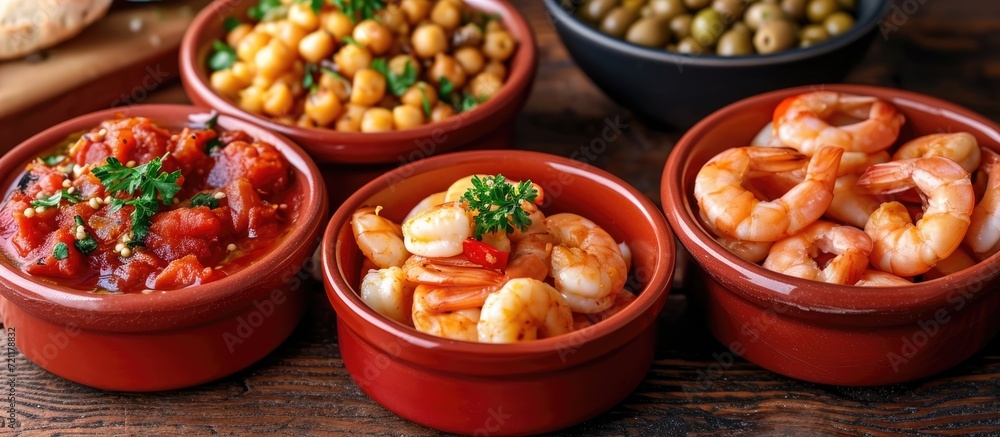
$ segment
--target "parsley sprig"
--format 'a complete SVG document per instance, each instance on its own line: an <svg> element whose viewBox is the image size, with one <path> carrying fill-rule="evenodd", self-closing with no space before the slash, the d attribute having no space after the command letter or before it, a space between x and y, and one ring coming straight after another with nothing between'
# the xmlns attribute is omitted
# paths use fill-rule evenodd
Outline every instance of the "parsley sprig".
<svg viewBox="0 0 1000 437"><path fill-rule="evenodd" d="M220 40L213 40L213 52L209 60L209 66L213 72L230 68L238 59L235 49Z"/></svg>
<svg viewBox="0 0 1000 437"><path fill-rule="evenodd" d="M470 209L478 213L475 218L475 237L480 240L482 235L503 230L509 233L514 231L515 227L524 231L531 223L526 211L521 207L522 202L533 202L538 193L530 181L522 181L516 186L509 183L503 175L481 177L474 176L471 181L473 186L464 193L462 199L468 203Z"/></svg>
<svg viewBox="0 0 1000 437"><path fill-rule="evenodd" d="M127 167L114 157L108 157L106 165L95 168L91 171L101 182L110 194L123 193L133 197L129 199L115 198L111 204L111 212L115 212L128 204L134 207L131 217L132 223L132 237L128 244L133 247L143 243L151 224L151 217L159 210L159 204L169 205L181 188L177 182L181 175L179 170L171 173L161 172L162 159L158 157L143 165L133 168Z"/></svg>
<svg viewBox="0 0 1000 437"><path fill-rule="evenodd" d="M31 201L31 205L35 207L50 208L59 206L61 200L65 200L71 204L79 203L82 199L80 195L73 193L69 193L67 189L63 189L50 196Z"/></svg>
<svg viewBox="0 0 1000 437"><path fill-rule="evenodd" d="M383 75L386 79L387 85L393 94L401 97L410 87L416 83L417 79L417 74L415 69L410 61L406 62L403 72L398 75L388 67L388 63L385 58L377 58L371 64L371 68Z"/></svg>
<svg viewBox="0 0 1000 437"><path fill-rule="evenodd" d="M382 0L333 0L333 2L342 12L350 17L353 21L357 21L358 13L364 19L373 19L378 10L385 8L385 2Z"/></svg>

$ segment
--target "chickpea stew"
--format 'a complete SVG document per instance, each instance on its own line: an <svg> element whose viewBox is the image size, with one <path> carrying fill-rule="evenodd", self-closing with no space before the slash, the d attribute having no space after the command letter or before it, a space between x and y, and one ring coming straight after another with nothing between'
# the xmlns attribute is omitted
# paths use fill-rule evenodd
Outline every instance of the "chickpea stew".
<svg viewBox="0 0 1000 437"><path fill-rule="evenodd" d="M508 77L508 63L519 45L496 17L472 10L460 0L261 0L242 17L228 17L225 22L227 33L223 39L215 41L209 62L211 87L217 93L236 102L241 109L291 126L331 129L341 132L382 132L409 129L441 121L470 110L494 96L501 89Z"/></svg>
<svg viewBox="0 0 1000 437"><path fill-rule="evenodd" d="M241 131L217 131L214 116L206 122L176 129L161 128L148 118L113 118L29 163L0 208L0 244L9 262L29 275L86 292L113 294L177 289L218 280L244 268L277 245L294 224L298 202L289 163L278 149Z"/></svg>

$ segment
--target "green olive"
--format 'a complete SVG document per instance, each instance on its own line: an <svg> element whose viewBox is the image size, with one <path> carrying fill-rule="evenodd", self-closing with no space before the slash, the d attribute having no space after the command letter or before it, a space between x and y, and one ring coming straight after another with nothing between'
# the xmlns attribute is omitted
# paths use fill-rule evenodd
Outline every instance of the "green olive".
<svg viewBox="0 0 1000 437"><path fill-rule="evenodd" d="M796 21L801 21L805 19L808 0L781 0L780 5L784 13Z"/></svg>
<svg viewBox="0 0 1000 437"><path fill-rule="evenodd" d="M708 6L709 6L712 0L683 0L684 5L690 10L699 10Z"/></svg>
<svg viewBox="0 0 1000 437"><path fill-rule="evenodd" d="M705 51L703 47L698 44L693 38L689 36L679 41L677 48L677 52L687 54L694 54L696 55L701 54Z"/></svg>
<svg viewBox="0 0 1000 437"><path fill-rule="evenodd" d="M652 16L640 19L633 24L627 31L625 38L628 42L649 47L661 47L669 41L670 35L666 20L657 16Z"/></svg>
<svg viewBox="0 0 1000 437"><path fill-rule="evenodd" d="M643 6L646 4L646 0L622 0L622 6L627 8L638 14Z"/></svg>
<svg viewBox="0 0 1000 437"><path fill-rule="evenodd" d="M751 35L749 30L731 29L723 34L719 39L716 50L718 55L727 56L748 55L753 53L753 45L751 41Z"/></svg>
<svg viewBox="0 0 1000 437"><path fill-rule="evenodd" d="M841 35L849 30L854 24L854 19L850 14L840 11L832 14L824 20L823 25L830 37L835 37Z"/></svg>
<svg viewBox="0 0 1000 437"><path fill-rule="evenodd" d="M821 23L830 15L839 10L839 5L837 0L810 0L806 10L808 19L813 23Z"/></svg>
<svg viewBox="0 0 1000 437"><path fill-rule="evenodd" d="M679 15L687 13L687 9L683 5L682 0L650 0L648 5L654 15L656 15L668 20Z"/></svg>
<svg viewBox="0 0 1000 437"><path fill-rule="evenodd" d="M810 45L827 40L830 36L823 25L811 24L802 28L800 32L800 39L802 43Z"/></svg>
<svg viewBox="0 0 1000 437"><path fill-rule="evenodd" d="M713 46L717 41L726 28L725 22L719 13L711 8L706 8L699 11L694 17L691 24L691 36L703 47L707 48Z"/></svg>
<svg viewBox="0 0 1000 437"><path fill-rule="evenodd" d="M614 7L618 6L618 0L588 0L580 9L578 12L579 16L585 21L593 23L599 23Z"/></svg>
<svg viewBox="0 0 1000 437"><path fill-rule="evenodd" d="M689 14L684 14L677 16L670 20L669 27L671 32L677 39L681 39L690 36L690 32L692 20L692 16Z"/></svg>
<svg viewBox="0 0 1000 437"><path fill-rule="evenodd" d="M610 11L602 20L600 26L600 31L613 37L620 38L626 33L628 29L638 18L637 13L626 7L622 6L618 6Z"/></svg>
<svg viewBox="0 0 1000 437"><path fill-rule="evenodd" d="M744 23L752 30L756 31L765 22L777 19L781 20L786 19L786 15L779 5L762 2L758 2L750 6L744 15Z"/></svg>
<svg viewBox="0 0 1000 437"><path fill-rule="evenodd" d="M736 30L740 31L745 32L748 34L752 34L752 32L746 24L742 21L737 21L732 24L730 30Z"/></svg>
<svg viewBox="0 0 1000 437"><path fill-rule="evenodd" d="M761 54L769 54L779 52L793 47L798 43L797 38L797 30L795 25L789 21L785 20L773 20L762 24L754 36L754 46L757 52Z"/></svg>
<svg viewBox="0 0 1000 437"><path fill-rule="evenodd" d="M744 0L713 0L712 4L712 8L722 16L726 21L726 23L731 23L740 19L744 11Z"/></svg>

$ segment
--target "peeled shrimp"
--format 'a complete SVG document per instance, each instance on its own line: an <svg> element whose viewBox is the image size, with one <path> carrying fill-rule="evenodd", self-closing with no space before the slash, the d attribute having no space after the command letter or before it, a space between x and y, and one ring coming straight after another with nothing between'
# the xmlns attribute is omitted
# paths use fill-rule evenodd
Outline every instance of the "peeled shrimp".
<svg viewBox="0 0 1000 437"><path fill-rule="evenodd" d="M413 296L412 317L413 325L418 331L444 338L476 342L479 336L477 326L480 319L481 309L473 308L447 312L435 311L429 307L426 298L428 293L433 287L421 284L416 287Z"/></svg>
<svg viewBox="0 0 1000 437"><path fill-rule="evenodd" d="M498 291L490 295L483 306L477 328L479 341L485 343L512 343L550 337L570 332L573 328L573 313L558 291L546 283L528 278L511 279Z"/></svg>
<svg viewBox="0 0 1000 437"><path fill-rule="evenodd" d="M835 147L823 147L809 160L804 180L780 197L772 201L763 201L742 186L748 171L753 170L776 172L791 171L801 167L807 158L800 153L790 149L774 148L740 147L728 149L712 158L698 173L695 183L694 194L708 222L727 237L754 242L773 242L792 234L815 221L823 214L831 202L833 189L843 149Z"/></svg>
<svg viewBox="0 0 1000 437"><path fill-rule="evenodd" d="M463 242L473 235L473 217L470 211L460 202L450 202L437 205L419 213L403 223L402 227L403 241L407 250L411 253L427 257L448 257L458 255L463 252Z"/></svg>
<svg viewBox="0 0 1000 437"><path fill-rule="evenodd" d="M927 272L937 263L952 254L962 241L968 227L975 200L968 172L952 160L941 157L930 157L884 163L873 166L860 177L858 185L875 193L893 193L915 188L926 198L923 216L914 225L905 206L898 202L883 203L872 215L865 226L865 231L873 240L873 250L870 258L872 265L882 270L902 276L914 276Z"/></svg>
<svg viewBox="0 0 1000 437"><path fill-rule="evenodd" d="M970 218L971 222L965 237L965 241L978 258L984 259L1000 251L1000 155L983 148L983 162L980 170L988 175L988 180L986 188L979 203L975 207Z"/></svg>
<svg viewBox="0 0 1000 437"><path fill-rule="evenodd" d="M857 187L858 175L846 175L837 178L834 188L832 200L825 215L835 220L863 229L872 213L881 205L880 201Z"/></svg>
<svg viewBox="0 0 1000 437"><path fill-rule="evenodd" d="M715 237L717 242L730 252L749 262L758 263L764 260L767 256L773 244L772 242L750 242L728 237L723 235L708 222L703 211L699 211L701 222Z"/></svg>
<svg viewBox="0 0 1000 437"><path fill-rule="evenodd" d="M849 226L840 226L831 222L817 221L793 235L780 240L773 245L763 265L767 269L792 276L806 279L838 284L853 284L858 281L868 266L868 257L872 248L872 241L862 230ZM817 251L835 255L822 269L814 258Z"/></svg>
<svg viewBox="0 0 1000 437"><path fill-rule="evenodd" d="M869 269L864 272L859 280L853 285L861 287L891 287L912 285L912 281L893 274L877 270L873 270Z"/></svg>
<svg viewBox="0 0 1000 437"><path fill-rule="evenodd" d="M504 274L480 266L463 259L431 259L419 256L413 256L402 266L407 281L418 284L433 286L425 291L426 307L438 311L450 311L482 306L487 296L501 287L506 281Z"/></svg>
<svg viewBox="0 0 1000 437"><path fill-rule="evenodd" d="M405 246L401 229L399 225L386 218L379 216L380 207L361 207L353 214L351 222L353 232L357 243L363 254L380 268L395 267L402 266L410 254Z"/></svg>
<svg viewBox="0 0 1000 437"><path fill-rule="evenodd" d="M936 263L935 266L923 275L923 280L928 280L940 278L963 270L973 266L977 263L976 259L960 246L959 248L946 258Z"/></svg>
<svg viewBox="0 0 1000 437"><path fill-rule="evenodd" d="M973 135L965 132L957 133L943 133L927 135L914 139L904 144L893 154L892 159L896 161L923 157L940 156L948 158L958 163L968 172L973 172L979 167L981 159L981 151L976 139Z"/></svg>
<svg viewBox="0 0 1000 437"><path fill-rule="evenodd" d="M537 234L529 234L513 245L508 264L505 272L508 277L515 278L530 278L538 280L545 280L549 273L550 258L554 239L549 233L539 233Z"/></svg>
<svg viewBox="0 0 1000 437"><path fill-rule="evenodd" d="M862 96L826 91L818 91L787 98L776 108L773 121L775 134L786 146L794 148L810 156L824 146L837 146L848 152L874 153L888 148L895 142L905 118L893 105L876 97Z"/></svg>
<svg viewBox="0 0 1000 437"><path fill-rule="evenodd" d="M403 220L405 222L420 213L440 204L445 203L445 192L437 192L439 193L434 193L428 196L415 205Z"/></svg>
<svg viewBox="0 0 1000 437"><path fill-rule="evenodd" d="M593 313L605 310L613 303L615 296L624 286L627 275L626 263L617 243L609 234L593 222L578 215L567 213L561 213L547 217L545 223L554 239L551 257L551 272L556 287L574 312Z"/></svg>
<svg viewBox="0 0 1000 437"><path fill-rule="evenodd" d="M380 314L401 323L409 324L411 319L411 307L415 285L407 281L403 270L398 267L389 267L377 270L371 270L362 280L360 294L361 299L370 307Z"/></svg>

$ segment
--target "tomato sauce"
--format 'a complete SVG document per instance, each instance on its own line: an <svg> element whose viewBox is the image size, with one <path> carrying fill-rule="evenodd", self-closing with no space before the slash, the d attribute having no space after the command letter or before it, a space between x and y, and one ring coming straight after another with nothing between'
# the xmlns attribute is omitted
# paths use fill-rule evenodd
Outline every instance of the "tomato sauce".
<svg viewBox="0 0 1000 437"><path fill-rule="evenodd" d="M287 160L273 145L254 139L244 132L190 127L167 130L144 118L118 118L105 121L69 145L30 163L0 208L0 244L10 262L32 276L85 291L101 293L126 293L176 289L213 282L251 265L280 243L289 230L301 201ZM134 182L139 188L129 192L104 177L110 167L127 176L122 187ZM172 199L164 199L162 190L176 192ZM144 183L156 177L159 185Z"/></svg>

